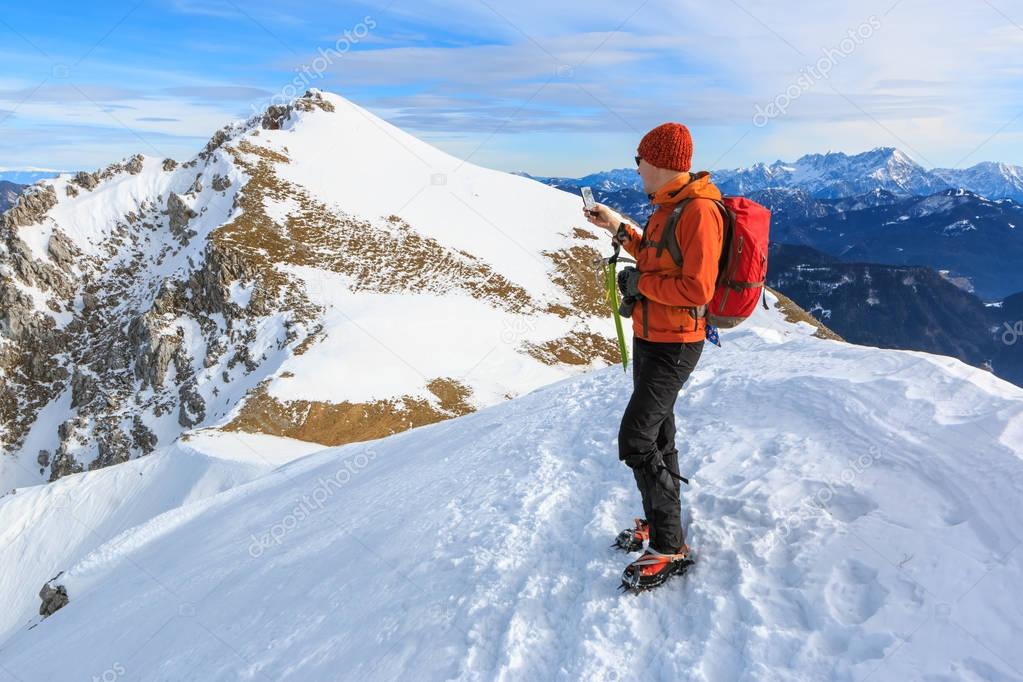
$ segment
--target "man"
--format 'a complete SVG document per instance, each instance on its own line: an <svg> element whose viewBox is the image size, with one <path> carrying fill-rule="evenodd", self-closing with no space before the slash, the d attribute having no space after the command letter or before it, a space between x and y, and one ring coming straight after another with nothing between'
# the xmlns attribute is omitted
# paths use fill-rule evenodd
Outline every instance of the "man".
<svg viewBox="0 0 1023 682"><path fill-rule="evenodd" d="M690 174L693 146L689 129L678 123L665 123L648 132L640 142L636 159L643 186L656 208L643 231L619 214L600 203L585 215L591 223L607 230L638 263L619 272L619 285L624 301L637 303L633 310L633 393L623 416L619 433L619 458L631 468L640 491L645 519L637 519L635 528L622 531L617 544L628 551L637 551L649 539L648 550L627 568L622 581L627 588L642 589L658 586L689 563L681 521L680 488L673 409L677 396L701 357L706 333L705 310L714 295L723 241L724 221L717 203L723 195L711 182L709 173ZM673 237L683 257L679 268L662 239L673 210L685 200Z"/></svg>

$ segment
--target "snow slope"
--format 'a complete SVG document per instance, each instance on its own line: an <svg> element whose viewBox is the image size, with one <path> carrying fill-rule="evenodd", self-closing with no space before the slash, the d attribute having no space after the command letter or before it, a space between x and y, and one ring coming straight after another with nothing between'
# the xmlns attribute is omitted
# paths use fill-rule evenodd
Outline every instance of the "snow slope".
<svg viewBox="0 0 1023 682"><path fill-rule="evenodd" d="M321 448L316 445L266 435L199 432L185 442L179 442L152 455L117 466L63 478L52 484L16 489L0 497L0 604L0 642L39 611L38 590L62 567L71 565L114 537L165 512L211 496L258 477L291 460Z"/></svg>
<svg viewBox="0 0 1023 682"><path fill-rule="evenodd" d="M694 482L685 492L690 541L700 559L690 576L651 594L622 597L614 591L627 557L607 548L615 533L640 509L629 471L616 461L614 439L631 381L611 367L556 384L477 413L370 442L329 449L291 463L260 479L183 507L133 529L71 566L61 578L72 601L53 616L9 639L0 651L0 680L34 680L111 676L145 680L587 679L592 680L1019 680L1023 659L1016 635L1023 626L1023 554L1017 550L1023 538L1023 391L957 361L921 353L879 350L812 338L808 326L785 323L776 312L759 311L749 325L726 335L724 349L710 348L677 404L681 468Z"/></svg>

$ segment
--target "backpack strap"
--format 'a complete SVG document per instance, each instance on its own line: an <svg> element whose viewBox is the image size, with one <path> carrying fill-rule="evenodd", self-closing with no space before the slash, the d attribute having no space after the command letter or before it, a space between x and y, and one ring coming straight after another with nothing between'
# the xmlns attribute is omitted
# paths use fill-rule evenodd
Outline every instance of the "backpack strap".
<svg viewBox="0 0 1023 682"><path fill-rule="evenodd" d="M666 248L678 268L682 267L683 259L676 235L677 225L686 206L693 199L686 199L679 203L672 211L662 233L660 241L657 246L657 254L658 258ZM723 240L722 253L719 262L719 279L725 268L731 244L736 219L734 213L726 207L721 200L712 200L722 214L723 222Z"/></svg>
<svg viewBox="0 0 1023 682"><path fill-rule="evenodd" d="M681 268L683 263L683 258L676 235L677 225L686 206L690 203L691 199L686 199L678 203L670 215L662 231L661 237L657 246L656 255L659 258L666 248L677 268Z"/></svg>
<svg viewBox="0 0 1023 682"><path fill-rule="evenodd" d="M718 265L718 284L722 283L726 277L726 271L735 230L736 216L721 200L714 200L722 214L723 218L722 250Z"/></svg>

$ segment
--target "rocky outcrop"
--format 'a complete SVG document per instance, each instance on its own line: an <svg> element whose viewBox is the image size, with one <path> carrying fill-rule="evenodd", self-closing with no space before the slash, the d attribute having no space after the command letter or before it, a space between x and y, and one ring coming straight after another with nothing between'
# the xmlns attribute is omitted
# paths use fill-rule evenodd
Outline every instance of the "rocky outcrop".
<svg viewBox="0 0 1023 682"><path fill-rule="evenodd" d="M69 598L66 589L63 585L55 585L53 584L63 573L56 576L45 584L39 592L41 603L39 610L39 614L45 618L51 615L69 603Z"/></svg>
<svg viewBox="0 0 1023 682"><path fill-rule="evenodd" d="M64 270L69 270L76 259L80 256L81 252L68 236L58 229L54 229L47 246L47 253L54 262Z"/></svg>
<svg viewBox="0 0 1023 682"><path fill-rule="evenodd" d="M207 159L211 157L215 151L221 148L230 138L230 127L226 127L217 131L211 138L199 156L203 159Z"/></svg>
<svg viewBox="0 0 1023 682"><path fill-rule="evenodd" d="M10 229L27 226L39 223L47 212L57 204L57 196L51 184L33 187L21 194L16 205L8 210L0 219L0 224Z"/></svg>
<svg viewBox="0 0 1023 682"><path fill-rule="evenodd" d="M317 90L309 90L303 96L286 105L270 105L260 120L261 128L275 130L281 129L294 110L308 112L317 109L329 112L335 111L334 105L322 96L322 93Z"/></svg>
<svg viewBox="0 0 1023 682"><path fill-rule="evenodd" d="M135 155L124 164L124 168L129 174L136 175L140 173L143 169L143 155Z"/></svg>
<svg viewBox="0 0 1023 682"><path fill-rule="evenodd" d="M171 233L177 237L179 241L186 242L197 234L195 231L188 228L188 222L199 214L192 210L178 194L171 192L168 198L165 213L169 218L169 226Z"/></svg>
<svg viewBox="0 0 1023 682"><path fill-rule="evenodd" d="M78 173L72 178L70 182L87 191L91 191L99 185L100 179L99 175L96 173L90 173L83 171Z"/></svg>

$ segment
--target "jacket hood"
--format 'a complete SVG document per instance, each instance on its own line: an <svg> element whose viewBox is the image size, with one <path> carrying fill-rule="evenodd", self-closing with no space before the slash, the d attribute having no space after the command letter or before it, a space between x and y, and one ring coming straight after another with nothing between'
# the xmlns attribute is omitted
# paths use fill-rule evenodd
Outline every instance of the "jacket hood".
<svg viewBox="0 0 1023 682"><path fill-rule="evenodd" d="M695 174L683 173L663 185L650 195L651 203L659 205L675 204L685 199L700 198L706 198L714 200L720 200L722 195L719 189L712 183L710 172L703 171Z"/></svg>

